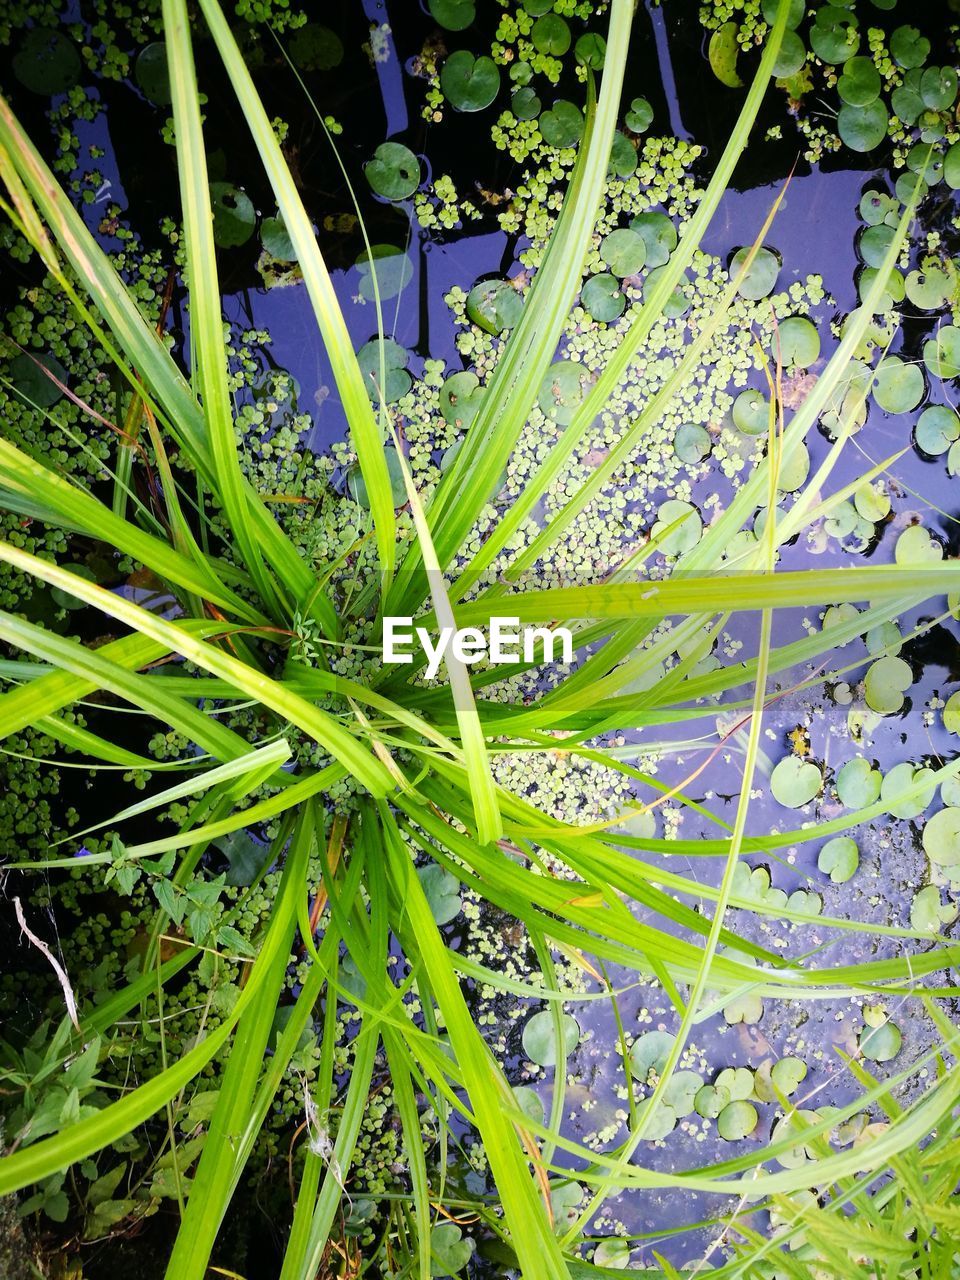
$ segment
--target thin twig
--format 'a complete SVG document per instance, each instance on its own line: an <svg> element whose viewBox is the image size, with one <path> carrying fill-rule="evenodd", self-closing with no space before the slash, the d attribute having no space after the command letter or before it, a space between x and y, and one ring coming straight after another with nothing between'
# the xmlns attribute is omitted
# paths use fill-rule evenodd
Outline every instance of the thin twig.
<svg viewBox="0 0 960 1280"><path fill-rule="evenodd" d="M18 921L22 932L27 938L46 958L56 973L64 998L69 1016L76 1030L80 1032L80 1025L78 1019L76 1002L67 973L52 953L48 945L32 932L27 924L19 897L14 896L12 900Z"/></svg>

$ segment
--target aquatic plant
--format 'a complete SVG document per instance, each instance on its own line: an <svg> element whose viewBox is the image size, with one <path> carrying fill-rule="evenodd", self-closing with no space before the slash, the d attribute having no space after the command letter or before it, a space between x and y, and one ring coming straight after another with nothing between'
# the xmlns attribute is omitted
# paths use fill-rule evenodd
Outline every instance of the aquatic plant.
<svg viewBox="0 0 960 1280"><path fill-rule="evenodd" d="M726 1067L711 1081L685 1063L694 1027L708 1010L749 1025L765 1001L869 995L858 1050L870 1062L896 1057L901 1032L883 1004L954 963L958 949L937 936L939 895L907 930L827 916L815 893L782 894L740 855L782 852L886 813L918 813L960 773L960 760L876 782L851 772L836 787L847 812L818 825L748 837L747 820L772 680L806 664L844 674L839 645L879 633L864 684L874 714L892 713L907 687L894 622L956 586L956 572L919 528L902 532L894 568L778 572L779 551L821 520L845 538L884 518L880 465L831 491L831 478L870 394L883 409L917 406L916 369L890 357L864 375L857 359L904 245L923 179L891 205L862 300L816 381L788 411L784 380L818 358L804 316L773 313L762 356L768 386L733 402L727 440L748 442L731 466L745 478L708 526L684 490L658 504L641 544L597 581L538 583L537 567L562 571L569 534L702 375L709 346L739 308L772 294L780 263L765 243L775 212L741 250L685 340L699 242L743 152L782 48L791 4L781 0L754 82L709 186L680 234L648 211L614 227L600 207L615 157L633 5L613 0L605 46L583 46L586 110L556 102L537 115L539 140L503 120L506 145L577 153L561 210L534 196L523 213L538 253L529 286L484 282L454 300L476 368L437 382L436 405L453 438L431 487L417 485L416 432L401 438L396 410L413 387L406 352L383 332L389 256L366 244L365 276L380 335L355 353L312 223L241 51L216 0L200 2L276 199L264 250L298 267L332 365L350 437L342 486L359 513L356 537L339 544L316 491L306 520L276 510L269 457L285 440L251 431L233 404L215 247L251 237L255 220L232 185L209 182L186 4L165 0L163 16L181 194L192 355L188 379L6 104L0 103L0 162L10 218L124 382L128 403L104 493L22 441L0 442L0 501L12 515L55 532L53 543L27 546L15 531L0 544L0 562L107 620L111 638L96 648L10 609L0 615L0 636L31 660L4 673L23 682L0 697L0 730L7 739L34 724L53 742L141 778L165 751L184 780L110 807L77 855L22 859L22 870L98 875L147 909L125 923L132 962L124 979L24 1049L20 1147L0 1160L0 1194L34 1186L42 1204L61 1210L63 1173L166 1113L171 1147L152 1184L183 1212L167 1274L202 1277L245 1166L321 1008L315 1074L294 1100L308 1141L282 1277L315 1276L340 1222L378 1060L386 1064L409 1184L394 1227L406 1274L455 1274L476 1243L447 1214L446 1167L427 1158L426 1126L446 1149L475 1131L498 1198L478 1201L486 1246L530 1279L588 1273L625 1260L609 1241L590 1265L577 1260L591 1220L615 1191L653 1186L769 1198L782 1234L758 1243L740 1223L750 1266L779 1240L831 1241L804 1198L817 1159L816 1184L838 1188L830 1207L867 1200L865 1180L907 1158L935 1179L937 1164L917 1143L945 1123L957 1101L957 1067L944 1067L903 1107L856 1062L862 1095L837 1113L790 1106L801 1071L789 1056L755 1072ZM680 1029L622 1037L628 1129L616 1146L573 1141L562 1129L567 1064L581 1030L564 1008L553 948L616 1003L602 976L607 963L661 983ZM608 749L610 736L659 725L681 733L735 693L719 743L741 737L736 815L712 841L657 838L649 828L659 801L624 803L623 782L656 790L655 781ZM442 684L384 665L377 650L384 615L479 626L505 611L531 623L574 627L581 661L546 673L510 666L476 672L452 657ZM186 979L203 987L217 1018L153 1075L111 1102L99 1089L127 1019L163 1015L164 989ZM555 1071L549 1115L512 1087L464 996L463 979L548 1004L525 1023L520 1041L532 1064ZM935 943L929 949L840 967L787 958L732 926L731 909L843 936L857 931ZM523 925L541 970L537 980L510 977L449 947L443 933L462 892ZM622 386L653 329L676 334L676 358L635 419L611 435L582 486L567 485L565 469ZM695 1112L732 1144L749 1137L774 1099L788 1110L761 1149L676 1175L643 1166L637 1153ZM557 755L609 768L621 784L607 813L588 824L532 800L522 758ZM495 59L456 49L437 71L432 109L481 110L493 100L502 75ZM153 756L70 718L70 707L105 692L165 727ZM783 806L800 810L827 787L826 769L801 741L772 768L770 787ZM413 152L387 140L368 159L365 181L389 202L413 198L423 176ZM529 66L552 82L571 40L563 17L527 9L522 33ZM116 592L62 554L77 532L106 544L142 578ZM113 1167L91 1182L90 1219L103 1230L133 1211ZM609 346L556 354L578 305L598 325L628 321ZM176 1138L172 1106L217 1061L220 1089L197 1106L187 1143ZM949 805L926 824L923 843L932 862L956 866L959 834ZM718 887L633 855L718 856ZM510 473L533 413L555 432L517 485ZM748 656L729 665L709 662L733 615L747 615ZM775 611L830 607L821 625L775 644ZM891 1111L890 1126L855 1144L832 1135L877 1102ZM830 412L836 444L811 476L803 438ZM925 993L942 1038L901 1075L917 1075L957 1038L935 1006L932 982ZM924 359L934 377L957 372L952 336L943 329ZM175 832L142 841L124 825L160 811L179 818ZM712 440L704 427L670 441L683 464L700 461ZM850 874L850 845L833 843L820 853L824 875ZM39 411L50 379L26 364L23 395ZM430 11L454 32L470 5L436 2ZM890 1194L876 1208L894 1217L893 1233L911 1210ZM921 438L939 449L954 429L940 418ZM270 416L293 390L269 386L260 398ZM255 824L272 825L268 848L240 836ZM647 114L635 99L623 123L642 134ZM624 282L649 264L640 306ZM228 711L239 701L255 708L239 732ZM130 483L136 468L151 477L150 501ZM218 875L203 856L216 847L230 866ZM449 209L454 193L438 179L434 196Z"/></svg>

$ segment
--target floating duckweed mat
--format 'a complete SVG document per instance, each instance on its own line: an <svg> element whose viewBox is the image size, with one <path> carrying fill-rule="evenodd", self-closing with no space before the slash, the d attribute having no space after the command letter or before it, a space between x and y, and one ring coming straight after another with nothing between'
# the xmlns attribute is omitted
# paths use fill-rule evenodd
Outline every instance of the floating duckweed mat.
<svg viewBox="0 0 960 1280"><path fill-rule="evenodd" d="M960 888L960 659L956 478L960 470L960 129L954 5L730 0L702 6L586 0L345 0L307 11L282 3L1 4L0 561L0 805L8 960L0 984L0 1256L5 1276L307 1279L368 1276L584 1279L638 1269L670 1277L945 1277L956 1267L958 892Z"/></svg>

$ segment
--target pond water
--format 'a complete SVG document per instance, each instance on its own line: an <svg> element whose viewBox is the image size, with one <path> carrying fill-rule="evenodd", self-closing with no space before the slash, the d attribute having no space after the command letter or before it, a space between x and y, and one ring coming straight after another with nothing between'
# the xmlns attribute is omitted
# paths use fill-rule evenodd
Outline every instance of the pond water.
<svg viewBox="0 0 960 1280"><path fill-rule="evenodd" d="M497 345L468 324L451 292L528 272L534 243L523 215L500 220L524 183L524 166L490 141L497 108L424 120L430 61L455 48L488 49L509 6L481 1L467 38L439 28L426 4L346 0L325 5L320 19L343 43L335 65L325 43L300 47L299 67L321 111L344 126L337 138L373 244L390 248L390 279L404 282L384 300L385 333L400 345L409 388L397 417L408 438L437 460L449 443L416 398L442 361L444 375L475 366L488 373ZM902 764L940 768L955 757L955 734L944 725L943 707L960 676L957 624L941 599L905 611L897 635L856 636L829 656L773 673L747 829L748 839L830 822L857 807L836 791L842 767L861 756L884 775ZM889 144L859 153L842 144L810 161L798 118L831 137L839 102L834 83L819 84L798 104L771 85L746 154L704 235L688 305L699 306L696 289L719 289L735 250L750 244L796 166L764 245L776 253L778 317L807 316L820 334L819 353L788 373L796 410L835 347L841 326L861 300L864 263L876 264L877 236L864 247L866 195L895 189ZM889 307L867 360L886 344L923 375L922 393L871 399L865 425L848 443L830 479L830 492L867 477L873 488L781 549L782 569L908 562L921 575L931 555L956 556L960 419L938 452L919 450L914 434L924 408L956 405L957 380L933 373L923 345L939 327L948 328L958 296L955 282L934 307ZM733 937L819 967L861 965L927 951L935 942L896 935L917 927L917 892L933 885L946 937L956 915L958 857L935 866L921 844L924 809L909 816L879 815L856 831L855 869L830 876L823 835L775 853L749 852L734 892L767 910L729 909ZM334 378L305 289L291 264L264 252L265 223L275 209L207 40L198 46L212 175L251 196L249 223L220 245L225 317L247 368L237 403L267 407L275 428L295 421L307 469L335 456L330 474L341 491L352 460ZM710 917L724 859L669 851L665 842L717 840L735 817L746 742L743 682L686 724L653 724L597 744L710 811L705 814L672 798L632 828L641 860L686 879L685 901ZM717 81L696 6L648 3L637 12L623 102L646 98L654 124L629 136L638 149L660 137L645 163L671 165L679 140L703 149L675 166L663 200L615 192L629 215L645 200L680 225L690 215L735 122L744 94ZM681 1066L709 1084L720 1071L798 1059L807 1070L791 1092L794 1105L844 1107L863 1091L841 1055L862 1049L866 993L763 1001L747 989L734 1001L707 992ZM152 103L135 75L92 80L102 109L75 124L75 179L87 223L112 251L122 247L116 231L132 227L160 279L171 263L161 219L176 215L174 152L158 134L167 109ZM729 405L749 387L765 394L768 378L747 342L724 330L709 354L707 369L720 371L669 422L702 428L710 453L679 461L662 445L632 465L623 536L559 567L578 580L598 579L614 550L651 526L666 501L689 502L708 527L732 499L757 455L757 438L733 427ZM286 122L285 147L319 236L356 350L376 337L377 324L353 201L326 138L268 34L248 43L269 114ZM735 1206L730 1197L662 1189L619 1193L600 1210L586 1234L629 1238L632 1266L655 1265L655 1251L677 1264L720 1263L717 1221ZM624 1139L630 1114L612 1004L595 998L567 1003L580 1032L567 1064L562 1133L599 1152ZM676 1104L676 1127L639 1146L636 1165L673 1174L742 1155L766 1142L784 1108L769 1087L748 1133L724 1139L713 1116ZM550 1113L554 1068L532 1062L522 1028L542 1006L467 986L516 1083L533 1087ZM681 1019L662 986L610 965L608 975L630 1043L654 1030L674 1034ZM959 248L955 192L941 183L924 200L902 264L904 277L929 253L948 263ZM493 959L526 976L535 969L534 950L489 908L445 925L452 946L471 955L495 933ZM385 140L404 143L422 163L419 201L374 199L361 167ZM589 822L607 816L602 782L559 769L556 779L535 778L530 797ZM900 1070L929 1046L934 1034L919 1002L896 993L880 1004L903 1038L895 1053L869 1065L879 1072ZM890 16L862 3L864 25L920 21L944 64L956 60L948 5ZM718 637L715 658L730 667L757 654L756 613L735 615ZM8 78L17 110L44 151L51 151L50 99ZM778 614L773 644L785 644L822 624L818 607ZM189 307L179 281L165 322L189 367ZM591 359L623 338L587 312L564 344L587 335ZM581 485L611 442L598 433L571 464L571 486ZM569 58L540 96L582 99L583 89ZM870 663L899 654L908 667L901 705L889 691L902 672L889 669L862 685ZM633 384L614 408L623 423L638 415L657 382ZM807 437L811 475L829 456L833 440L823 423ZM567 956L557 956L564 981L595 997L600 986ZM32 280L15 265L2 282L4 311L12 310ZM276 1274L276 1238L250 1245L261 1275ZM584 520L619 511L615 477ZM553 437L541 414L523 443L529 457ZM555 1197L557 1217L576 1216L580 1185ZM800 782L770 782L784 763L788 773L817 772L810 795ZM484 1182L466 1161L450 1176L474 1194ZM502 1261L471 1261L475 1275L513 1274ZM91 18L81 2L61 20L70 33ZM813 916L861 922L860 932L836 931ZM558 1154L555 1163L575 1180L583 1162ZM737 64L748 82L758 57L752 49ZM59 126L71 117L61 93L52 99ZM942 134L955 143L956 117L946 108ZM897 1090L907 1102L923 1084L914 1078ZM578 28L583 7L557 5ZM634 903L637 918L663 923L659 914ZM643 354L652 366L664 353L651 342ZM95 622L81 617L75 630L95 636ZM281 37L297 63L296 31ZM569 536L587 542L586 526L577 522ZM721 377L726 342L732 355L729 375ZM914 547L913 528L935 539ZM812 917L794 924L781 909ZM656 792L634 787L644 803Z"/></svg>

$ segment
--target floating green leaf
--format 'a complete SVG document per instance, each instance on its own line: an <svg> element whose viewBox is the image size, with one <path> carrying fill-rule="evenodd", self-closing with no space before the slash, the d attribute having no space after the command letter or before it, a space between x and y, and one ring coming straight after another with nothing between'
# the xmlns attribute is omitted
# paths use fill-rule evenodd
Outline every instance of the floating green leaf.
<svg viewBox="0 0 960 1280"><path fill-rule="evenodd" d="M655 1030L643 1033L637 1037L629 1051L629 1062L632 1073L642 1083L646 1083L652 1070L658 1077L662 1074L676 1038L667 1032Z"/></svg>
<svg viewBox="0 0 960 1280"><path fill-rule="evenodd" d="M806 761L795 755L790 755L782 759L775 767L770 778L770 788L775 799L781 804L790 808L800 808L819 794L823 783L823 777L820 768L811 761Z"/></svg>
<svg viewBox="0 0 960 1280"><path fill-rule="evenodd" d="M652 536L664 535L659 545L662 552L668 556L676 557L691 549L699 541L702 534L702 519L698 510L690 503L677 499L669 499L658 507L657 520L653 527Z"/></svg>
<svg viewBox="0 0 960 1280"><path fill-rule="evenodd" d="M759 1122L759 1115L752 1103L743 1100L729 1102L720 1113L717 1120L717 1129L720 1137L727 1141L735 1141L743 1139L753 1132Z"/></svg>
<svg viewBox="0 0 960 1280"><path fill-rule="evenodd" d="M371 402L378 406L382 400L388 404L394 403L410 390L412 379L406 368L409 355L405 348L391 338L384 339L382 343L382 371L381 366L381 341L377 338L373 338L361 347L357 354L357 359Z"/></svg>
<svg viewBox="0 0 960 1280"><path fill-rule="evenodd" d="M905 283L905 291L907 296L914 305L925 310L937 310L947 303L955 291L957 277L952 262L942 264L930 264L923 270L914 270L908 273Z"/></svg>
<svg viewBox="0 0 960 1280"><path fill-rule="evenodd" d="M904 25L894 30L890 38L890 53L901 68L907 69L922 67L930 53L930 43L914 26Z"/></svg>
<svg viewBox="0 0 960 1280"><path fill-rule="evenodd" d="M439 393L439 404L441 412L448 423L465 429L470 426L479 409L482 398L478 376L471 371L461 371L453 374L444 381Z"/></svg>
<svg viewBox="0 0 960 1280"><path fill-rule="evenodd" d="M816 327L807 317L793 316L782 321L778 328L779 351L782 364L786 367L807 368L816 361L820 353L820 337Z"/></svg>
<svg viewBox="0 0 960 1280"><path fill-rule="evenodd" d="M439 925L447 924L459 915L462 907L460 892L460 883L454 875L439 865L433 864L419 869L417 873L435 921Z"/></svg>
<svg viewBox="0 0 960 1280"><path fill-rule="evenodd" d="M746 1067L730 1067L722 1070L714 1082L716 1089L727 1092L731 1101L738 1101L750 1098L753 1093L754 1085L754 1074Z"/></svg>
<svg viewBox="0 0 960 1280"><path fill-rule="evenodd" d="M804 43L794 31L786 31L783 36L780 48L773 69L773 75L779 79L789 79L802 69L806 61L807 53Z"/></svg>
<svg viewBox="0 0 960 1280"><path fill-rule="evenodd" d="M523 121L534 119L540 113L542 105L541 101L535 90L528 86L523 86L514 91L511 97L511 110L517 119Z"/></svg>
<svg viewBox="0 0 960 1280"><path fill-rule="evenodd" d="M540 389L538 400L541 409L548 418L563 426L569 425L586 392L591 376L588 369L582 363L571 361L559 361L552 365L545 376Z"/></svg>
<svg viewBox="0 0 960 1280"><path fill-rule="evenodd" d="M943 325L937 331L936 337L925 342L923 350L924 363L931 373L944 380L948 380L960 377L960 329L952 325Z"/></svg>
<svg viewBox="0 0 960 1280"><path fill-rule="evenodd" d="M948 186L955 190L960 189L960 142L956 142L951 145L946 154L944 161L943 177Z"/></svg>
<svg viewBox="0 0 960 1280"><path fill-rule="evenodd" d="M879 97L881 89L881 78L872 58L859 56L850 58L844 65L844 69L837 83L837 90L843 102L854 107L862 107L869 106Z"/></svg>
<svg viewBox="0 0 960 1280"><path fill-rule="evenodd" d="M892 816L903 819L918 817L931 804L937 785L930 780L934 777L933 771L926 767L919 767L909 762L904 762L893 767L883 778L880 797L887 805L887 810ZM912 798L894 799L905 791L918 785L921 791Z"/></svg>
<svg viewBox="0 0 960 1280"><path fill-rule="evenodd" d="M737 24L731 21L724 24L712 34L709 44L708 54L711 67L718 80L727 87L736 88L742 86L743 82L737 72L736 65L739 52L739 45L737 40L738 28Z"/></svg>
<svg viewBox="0 0 960 1280"><path fill-rule="evenodd" d="M931 67L924 70L920 85L920 90L924 105L930 110L938 112L948 110L953 104L957 96L958 84L957 71L952 67Z"/></svg>
<svg viewBox="0 0 960 1280"><path fill-rule="evenodd" d="M597 1267L606 1268L612 1270L626 1270L629 1266L631 1254L629 1244L624 1239L612 1238L599 1241L593 1256L593 1264Z"/></svg>
<svg viewBox="0 0 960 1280"><path fill-rule="evenodd" d="M718 1085L704 1085L697 1093L694 1100L694 1108L697 1114L704 1118L715 1120L732 1099L728 1089Z"/></svg>
<svg viewBox="0 0 960 1280"><path fill-rule="evenodd" d="M461 31L467 28L476 20L476 9L475 0L428 0L428 7L431 15L439 25L450 31Z"/></svg>
<svg viewBox="0 0 960 1280"><path fill-rule="evenodd" d="M887 356L879 367L873 389L874 398L882 409L891 414L905 413L915 408L922 400L925 390L923 374L917 365L908 363L895 356Z"/></svg>
<svg viewBox="0 0 960 1280"><path fill-rule="evenodd" d="M530 38L538 52L559 58L569 50L572 38L569 26L563 18L554 13L548 13L539 18L533 25Z"/></svg>
<svg viewBox="0 0 960 1280"><path fill-rule="evenodd" d="M835 837L827 842L822 848L818 857L818 869L829 876L834 883L842 883L850 879L857 870L859 863L859 851L855 840L849 837Z"/></svg>
<svg viewBox="0 0 960 1280"><path fill-rule="evenodd" d="M401 466L394 447L389 444L383 449L391 488L392 501L395 508L405 504L407 495ZM347 484L349 493L356 503L367 511L371 508L365 481L358 465L354 464L347 473Z"/></svg>
<svg viewBox="0 0 960 1280"><path fill-rule="evenodd" d="M826 63L834 65L844 63L858 51L860 41L856 15L849 10L828 3L818 9L809 33L810 44L816 56Z"/></svg>
<svg viewBox="0 0 960 1280"><path fill-rule="evenodd" d="M646 241L638 231L630 228L622 228L610 232L602 240L600 246L600 256L614 275L623 278L636 274L644 265L646 258Z"/></svg>
<svg viewBox="0 0 960 1280"><path fill-rule="evenodd" d="M653 120L654 114L652 106L645 97L637 97L632 100L630 108L625 117L625 124L634 134L642 134L649 128Z"/></svg>
<svg viewBox="0 0 960 1280"><path fill-rule="evenodd" d="M158 106L168 106L171 102L171 92L166 47L164 41L155 41L146 45L138 55L134 69L134 79L148 101Z"/></svg>
<svg viewBox="0 0 960 1280"><path fill-rule="evenodd" d="M466 307L467 314L472 323L491 334L498 334L518 324L523 307L523 296L506 280L481 281L472 288L467 298Z"/></svg>
<svg viewBox="0 0 960 1280"><path fill-rule="evenodd" d="M584 284L581 291L581 300L584 307L595 321L606 323L612 322L622 315L626 306L626 299L622 292L620 282L613 274L602 273L591 277Z"/></svg>
<svg viewBox="0 0 960 1280"><path fill-rule="evenodd" d="M943 558L943 547L931 534L929 530L920 525L913 525L900 534L895 545L895 561L899 564L921 567L937 562Z"/></svg>
<svg viewBox="0 0 960 1280"><path fill-rule="evenodd" d="M63 32L38 25L26 32L12 61L13 74L29 91L46 96L62 93L77 84L81 73L81 59L76 44Z"/></svg>
<svg viewBox="0 0 960 1280"><path fill-rule="evenodd" d="M56 381L67 385L68 373L52 354L23 352L11 359L8 369L8 375L15 391L28 403L42 409L49 408L62 397L62 392Z"/></svg>
<svg viewBox="0 0 960 1280"><path fill-rule="evenodd" d="M700 462L709 455L712 445L710 434L706 429L698 424L682 424L677 430L674 440L674 450L678 458L683 462L689 465L694 465Z"/></svg>
<svg viewBox="0 0 960 1280"><path fill-rule="evenodd" d="M912 902L910 918L911 927L917 931L934 933L939 931L942 926L951 924L958 916L958 908L952 903L942 905L939 886L928 885L918 891Z"/></svg>
<svg viewBox="0 0 960 1280"><path fill-rule="evenodd" d="M770 401L761 391L752 388L741 391L734 402L731 413L734 424L739 431L748 436L759 436L767 433L770 425Z"/></svg>
<svg viewBox="0 0 960 1280"><path fill-rule="evenodd" d="M922 834L923 847L931 862L939 866L955 866L960 863L960 808L948 807L937 812L925 823Z"/></svg>
<svg viewBox="0 0 960 1280"><path fill-rule="evenodd" d="M960 438L960 418L953 409L941 404L927 407L921 414L914 429L914 437L917 447L925 454L932 457L939 456L947 452L953 442Z"/></svg>
<svg viewBox="0 0 960 1280"><path fill-rule="evenodd" d="M225 182L210 183L210 196L213 215L213 233L216 244L221 247L237 247L248 241L253 233L256 221L256 211L248 195L240 188Z"/></svg>
<svg viewBox="0 0 960 1280"><path fill-rule="evenodd" d="M548 145L561 149L569 148L575 145L583 135L584 125L583 113L575 103L562 99L554 101L552 108L542 113L539 120L539 126L542 137Z"/></svg>
<svg viewBox="0 0 960 1280"><path fill-rule="evenodd" d="M738 292L745 298L756 301L769 295L776 284L780 269L779 257L771 250L761 247L756 252L754 259L738 286ZM743 247L733 257L729 268L731 277L735 277L750 253L750 249Z"/></svg>
<svg viewBox="0 0 960 1280"><path fill-rule="evenodd" d="M913 679L911 668L902 658L890 655L880 658L868 668L864 682L865 700L872 710L882 715L895 713L902 708L904 701L904 692L911 687Z"/></svg>
<svg viewBox="0 0 960 1280"><path fill-rule="evenodd" d="M889 122L888 112L883 102L878 99L865 106L853 106L846 103L839 111L837 121L837 131L842 141L852 150L863 153L872 150L881 144L886 138Z"/></svg>
<svg viewBox="0 0 960 1280"><path fill-rule="evenodd" d="M296 260L296 252L282 216L279 213L275 216L263 219L260 230L261 243L265 251L273 258L282 262L292 262Z"/></svg>
<svg viewBox="0 0 960 1280"><path fill-rule="evenodd" d="M409 198L420 184L421 178L420 162L411 150L401 143L387 141L378 146L373 157L364 167L364 173L371 188L378 196L391 201L399 201Z"/></svg>
<svg viewBox="0 0 960 1280"><path fill-rule="evenodd" d="M604 39L599 33L586 32L577 39L575 47L575 55L577 62L593 71L599 71L603 69L606 53L606 43Z"/></svg>
<svg viewBox="0 0 960 1280"><path fill-rule="evenodd" d="M542 1067L556 1066L556 1043L553 1013L547 1009L533 1015L524 1026L522 1036L523 1049L529 1059ZM567 1054L572 1053L580 1042L580 1026L570 1014L562 1013L561 1020L563 1043Z"/></svg>
<svg viewBox="0 0 960 1280"><path fill-rule="evenodd" d="M452 1222L440 1222L432 1228L430 1241L431 1255L431 1277L454 1277L466 1266L473 1254L475 1247L473 1239L463 1239L461 1228Z"/></svg>
<svg viewBox="0 0 960 1280"><path fill-rule="evenodd" d="M474 112L484 109L494 101L500 89L500 73L496 63L489 57L484 55L477 57L467 50L461 50L452 54L444 61L440 74L441 88L445 96L456 109L463 112Z"/></svg>
<svg viewBox="0 0 960 1280"><path fill-rule="evenodd" d="M888 1062L899 1053L902 1042L902 1035L896 1024L888 1020L876 1027L865 1027L859 1038L859 1047L863 1057L870 1061L879 1062Z"/></svg>
<svg viewBox="0 0 960 1280"><path fill-rule="evenodd" d="M344 56L344 47L340 36L331 28L316 22L309 22L291 32L288 49L290 57L296 66L303 70L312 71L328 71L340 65Z"/></svg>

